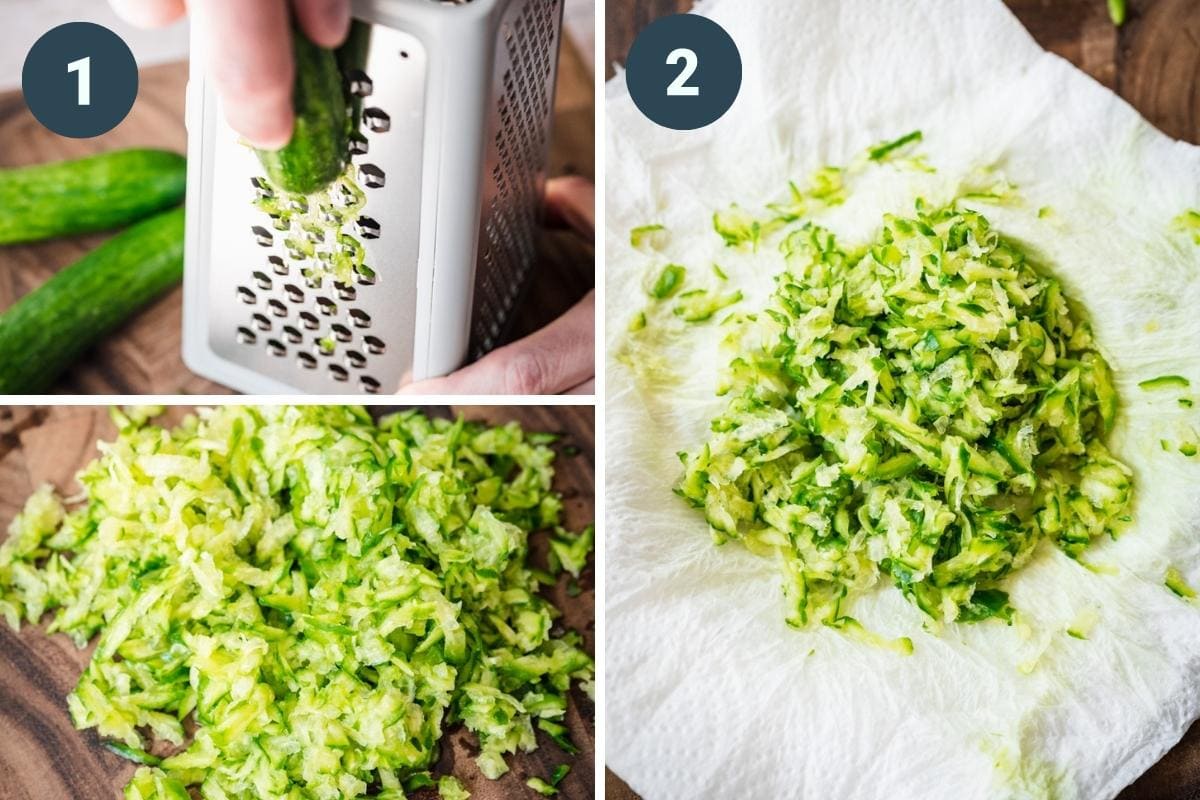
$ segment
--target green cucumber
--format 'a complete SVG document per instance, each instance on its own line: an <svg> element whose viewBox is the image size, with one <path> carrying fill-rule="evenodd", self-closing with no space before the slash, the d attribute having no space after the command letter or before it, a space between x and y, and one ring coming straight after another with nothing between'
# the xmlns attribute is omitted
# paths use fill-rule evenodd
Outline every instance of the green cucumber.
<svg viewBox="0 0 1200 800"><path fill-rule="evenodd" d="M129 149L58 163L0 170L0 244L29 242L120 227L180 203L185 195L186 159L176 153L150 149Z"/></svg>
<svg viewBox="0 0 1200 800"><path fill-rule="evenodd" d="M283 148L275 151L256 150L259 159L273 185L286 192L308 195L325 188L343 172L348 154L348 139L342 75L334 51L317 46L296 30L293 34L295 69L293 96L295 123L291 139Z"/></svg>
<svg viewBox="0 0 1200 800"><path fill-rule="evenodd" d="M44 285L25 296L0 315L0 394L30 394L43 392L92 345L182 278L184 243L184 210L178 207L145 220L116 235L72 265L55 274Z"/></svg>

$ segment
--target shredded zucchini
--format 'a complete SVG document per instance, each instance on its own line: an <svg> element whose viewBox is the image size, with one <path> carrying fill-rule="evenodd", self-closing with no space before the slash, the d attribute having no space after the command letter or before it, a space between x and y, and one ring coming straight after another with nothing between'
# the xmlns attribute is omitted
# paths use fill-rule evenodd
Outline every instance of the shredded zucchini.
<svg viewBox="0 0 1200 800"><path fill-rule="evenodd" d="M779 555L792 626L824 624L861 634L861 627L849 617L850 604L882 575L935 621L999 619L1011 623L1013 611L999 583L1046 538L1075 558L1099 535L1115 535L1129 519L1131 472L1104 445L1119 405L1109 368L1093 341L1090 326L1057 281L1015 244L996 234L984 216L956 205L933 211L919 202L913 217L885 216L880 236L866 248L844 249L830 232L809 222L781 236L782 272L765 311L740 317L727 339L733 354L718 391L730 399L702 447L681 455L685 470L676 491L705 516L715 541L740 540L755 552ZM870 151L879 160L918 137L911 134ZM739 220L740 240L759 244L752 219Z"/></svg>
<svg viewBox="0 0 1200 800"><path fill-rule="evenodd" d="M49 630L67 633L81 648L98 635L94 655L67 702L76 726L97 729L116 751L143 764L126 788L127 799L189 798L189 789L211 798L403 798L405 790L434 784L430 774L446 726L461 722L480 738L479 770L492 779L507 771L504 754L535 749L534 723L556 726L563 718L572 681L591 691L593 667L577 633L552 631L559 612L538 593L540 571L527 564L530 532L551 528L555 562L577 576L593 543L591 529L573 535L559 528L562 500L551 488L554 454L544 439L515 426L487 427L404 412L375 423L363 409L339 407L230 407L198 412L172 431L145 424L136 416L119 415L120 435L78 476L87 500L69 512L48 487L33 493L0 549L0 609L13 627L53 611ZM456 780L444 777L437 787L446 800L468 797ZM160 761L146 752L163 741L177 752Z"/></svg>

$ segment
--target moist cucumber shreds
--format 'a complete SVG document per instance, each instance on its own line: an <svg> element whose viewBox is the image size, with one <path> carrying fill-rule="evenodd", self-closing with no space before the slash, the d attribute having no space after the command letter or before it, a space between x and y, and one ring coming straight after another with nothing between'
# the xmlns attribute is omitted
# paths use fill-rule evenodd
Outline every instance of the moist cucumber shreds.
<svg viewBox="0 0 1200 800"><path fill-rule="evenodd" d="M406 412L376 422L362 409L335 407L275 408L229 407L201 411L170 431L116 412L120 433L79 476L86 499L71 511L47 487L34 492L0 549L0 611L14 627L53 612L49 631L66 633L81 647L98 636L94 654L67 704L78 728L91 728L143 765L125 791L129 798L182 798L198 787L205 796L313 798L402 797L408 788L429 784L442 733L460 722L480 738L480 772L494 778L506 772L505 754L536 747L534 725L562 721L572 683L592 686L593 666L578 633L555 626L559 611L538 593L543 581L554 579L529 561L529 533L550 528L559 554L552 562L578 571L592 535L560 529L561 497L551 489L554 455L547 438L512 425L489 427ZM175 754L160 760L146 753L166 743Z"/></svg>
<svg viewBox="0 0 1200 800"><path fill-rule="evenodd" d="M798 628L822 623L844 628L854 599L883 575L934 621L1013 617L1000 580L1022 565L1043 538L1077 558L1097 536L1117 533L1128 520L1132 473L1105 446L1119 407L1108 364L1095 346L1087 320L1049 271L991 228L984 215L952 206L932 211L919 204L914 216L884 216L881 234L865 248L845 249L828 230L808 223L781 237L784 264L766 309L740 316L728 341L760 343L733 353L720 387L729 400L703 445L681 456L686 471L676 491L704 515L717 542L739 539L756 551L779 554L791 623Z"/></svg>

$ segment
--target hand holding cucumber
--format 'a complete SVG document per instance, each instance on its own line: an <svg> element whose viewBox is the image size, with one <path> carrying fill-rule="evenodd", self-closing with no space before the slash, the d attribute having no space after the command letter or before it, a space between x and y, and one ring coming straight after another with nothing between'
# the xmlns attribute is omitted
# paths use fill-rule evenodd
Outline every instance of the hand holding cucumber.
<svg viewBox="0 0 1200 800"><path fill-rule="evenodd" d="M185 6L184 0L110 0L115 10L131 23L149 27L173 23L189 11L208 44L210 67L229 125L253 145L264 150L280 150L291 140L295 123L293 100L295 64L290 16L294 16L301 31L320 48L335 48L345 40L350 24L349 0L195 0Z"/></svg>

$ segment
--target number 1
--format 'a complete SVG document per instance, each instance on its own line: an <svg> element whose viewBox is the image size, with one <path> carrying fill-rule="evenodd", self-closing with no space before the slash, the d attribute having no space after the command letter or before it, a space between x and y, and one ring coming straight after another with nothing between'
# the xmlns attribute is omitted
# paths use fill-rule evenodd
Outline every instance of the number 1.
<svg viewBox="0 0 1200 800"><path fill-rule="evenodd" d="M668 56L666 61L667 65L674 65L683 60L684 65L678 76L671 82L667 89L667 96L697 96L701 93L699 87L687 85L687 81L692 77L698 67L698 59L695 51L685 48L679 48L672 51Z"/></svg>
<svg viewBox="0 0 1200 800"><path fill-rule="evenodd" d="M69 63L67 66L67 73L78 72L78 99L77 104L81 106L90 106L90 57L86 57Z"/></svg>

